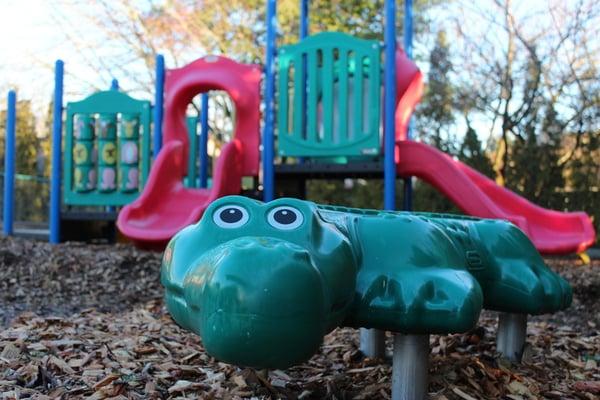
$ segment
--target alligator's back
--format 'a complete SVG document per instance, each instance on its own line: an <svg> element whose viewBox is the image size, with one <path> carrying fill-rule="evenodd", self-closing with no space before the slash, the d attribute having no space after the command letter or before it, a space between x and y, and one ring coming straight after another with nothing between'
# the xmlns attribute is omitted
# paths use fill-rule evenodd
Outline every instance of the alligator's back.
<svg viewBox="0 0 600 400"><path fill-rule="evenodd" d="M566 281L549 269L527 236L514 225L504 220L479 219L462 215L369 210L330 206L318 206L320 215L346 232L361 255L361 265L358 282L367 287L359 288L366 291L378 288L379 296L385 296L387 290L378 285L382 277L400 269L437 268L441 267L466 271L474 277L482 288L485 308L498 311L525 314L539 314L552 312L568 307L571 302L571 290Z"/></svg>

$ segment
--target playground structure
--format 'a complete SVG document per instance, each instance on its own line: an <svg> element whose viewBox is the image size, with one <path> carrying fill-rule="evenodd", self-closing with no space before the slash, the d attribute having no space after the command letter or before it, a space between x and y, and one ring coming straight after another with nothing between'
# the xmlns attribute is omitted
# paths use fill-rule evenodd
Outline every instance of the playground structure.
<svg viewBox="0 0 600 400"><path fill-rule="evenodd" d="M118 82L114 79L110 90L97 92L81 100L70 102L64 108L62 98L64 66L61 60L56 62L53 134L52 140L53 150L51 189L49 241L55 243L64 240L80 239L91 232L72 232L84 224L103 227L102 236L114 236L114 228L110 229L110 221L116 220L117 208L130 203L138 197L147 180L153 153L159 153L160 144L152 143L151 118L154 110L149 101L137 100L119 91ZM208 168L205 135L198 135L198 116L185 116L184 128L192 150L186 153L190 172L183 179L186 188L206 187L208 183ZM6 175L4 193L4 234L14 234L14 178L16 95L12 90L9 95L7 136L5 165ZM207 131L208 99L202 97L202 130ZM199 175L196 166L199 160L203 168Z"/></svg>
<svg viewBox="0 0 600 400"><path fill-rule="evenodd" d="M301 42L281 48L275 60L275 0L268 0L268 35L265 83L265 121L262 141L258 130L260 69L256 66L239 64L222 57L206 57L162 76L164 62L158 57L155 109L147 102L131 103L133 108L125 107L125 97L119 96L121 107L106 107L99 104L86 108L67 105L64 159L62 163L62 62L57 63L54 122L52 195L50 221L52 243L60 241L61 198L68 205L124 206L117 221L121 231L139 245L154 248L163 246L177 231L199 220L208 208L204 221L212 219L210 203L222 196L239 193L241 176L259 176L259 147L262 142L263 198L268 201L283 194L278 185L287 180L303 186L307 179L349 176L385 177L385 209L394 211L394 188L397 175L406 179L406 199L410 199L410 176L422 177L456 202L466 213L481 217L507 219L521 228L541 252L560 254L584 250L593 243L595 235L589 218L582 213L562 213L539 208L427 145L410 141L409 118L422 93L422 75L410 59L410 45L404 53L397 48L395 37L395 1L386 1L386 24L383 69L380 65L381 44L331 32L307 36L307 2L302 2ZM190 161L193 140L187 137L185 107L196 94L215 89L227 90L236 105L238 119L234 138L223 150L213 174L212 189L186 187L184 181L194 181L196 161ZM479 310L474 312L454 315L464 324L437 329L410 329L409 323L400 327L365 320L352 326L399 331L395 338L393 398L416 398L425 390L427 370L423 363L428 333L462 331L473 325ZM497 348L509 358L518 359L525 339L526 315L554 311L568 305L567 289L545 291L558 282L553 276L540 281L530 277L526 292L554 302L554 308L544 309L527 299L511 308L504 300L492 301L494 288L477 281L483 290L483 306L501 312ZM450 231L457 242L463 238L477 247L482 244L471 236L471 227L486 225L467 218L423 216L433 227ZM296 208L307 207L341 231L344 226L333 219L365 214L401 220L400 214L301 205ZM464 247L464 254L448 256L452 260L461 259L452 267L467 269L477 280L478 268L506 265L496 259L516 255L484 252L488 259L478 264L477 257ZM362 331L361 349L370 356L383 356L382 331ZM519 274L529 270L525 260L541 261L526 240L519 236L524 245L522 256L512 273ZM202 129L200 149L201 167L206 169L206 129ZM280 156L301 158L296 162L277 165L274 161L276 150ZM444 270L423 287L426 293L448 272ZM136 141L138 158L122 148ZM131 170L137 169L137 185L128 185ZM154 136L150 138L149 115L154 114ZM275 114L277 110L278 142L275 148ZM89 102L111 94L91 95ZM476 303L477 289L471 289L471 298ZM276 111L274 96L277 85L279 94ZM458 301L453 290L447 301ZM8 175L4 191L11 191ZM151 152L156 160L149 168ZM405 14L410 19L410 1ZM173 251L166 249L166 261ZM122 163L121 154L129 154ZM225 235L213 239L226 240ZM163 124L163 93L165 101Z"/></svg>
<svg viewBox="0 0 600 400"><path fill-rule="evenodd" d="M259 88L261 71L258 66L241 65L223 57L205 57L177 70L168 71L166 78L164 136L162 149L156 160L148 183L141 197L121 211L117 223L121 232L142 246L163 248L168 240L184 227L197 221L211 202L224 195L240 193L242 176L257 176L259 168ZM199 189L185 188L182 182L188 171L189 139L184 125L187 105L197 94L212 89L223 89L230 95L236 108L236 122L233 140L223 148L213 175L213 186L209 189Z"/></svg>
<svg viewBox="0 0 600 400"><path fill-rule="evenodd" d="M115 220L117 215L115 207L124 206L117 223L121 231L140 246L160 249L180 229L198 220L209 203L220 196L240 193L242 176L252 176L257 191L261 166L263 199L291 195L304 198L306 179L353 177L385 177L386 209L396 209L389 203L395 198L393 184L397 175L405 179L405 201L410 204L410 176L417 176L432 184L452 200L467 214L485 218L504 218L514 223L527 233L538 250L546 254L562 254L583 251L594 242L595 233L589 217L583 213L568 213L546 210L497 185L493 181L433 148L410 140L409 119L423 91L422 74L405 52L394 45L392 58L386 52L383 106L383 121L381 109L381 45L376 41L366 41L336 32L322 32L280 49L277 65L270 55L274 50L273 36L269 40L269 65L265 80L265 121L262 141L259 133L260 67L242 65L222 57L205 57L178 69L165 72L163 56L157 56L156 105L135 100L114 89L66 106L65 149L62 148L62 108L63 64L58 60L56 70L50 222L50 242L60 242L60 223L66 218ZM221 88L230 94L237 109L236 133L233 141L226 145L213 173L213 187L207 189L207 91ZM12 183L14 174L14 143L7 139L5 201L5 232L12 232ZM201 93L202 97L202 135L185 135L186 107L193 96ZM275 164L273 125L275 77L277 71L278 103L278 154L284 159L298 161ZM61 202L68 206L99 206L103 212L61 212ZM103 151L134 158L128 162L104 157ZM200 184L196 185L198 156L200 160ZM102 138L101 126L106 126L108 137ZM194 130L193 120L188 120L188 131ZM152 113L154 117L152 136L149 117ZM80 123L84 137L73 137L80 131ZM259 165L261 141L263 164ZM150 154L156 159L150 169ZM126 129L134 129L127 138ZM301 25L303 35L308 27Z"/></svg>

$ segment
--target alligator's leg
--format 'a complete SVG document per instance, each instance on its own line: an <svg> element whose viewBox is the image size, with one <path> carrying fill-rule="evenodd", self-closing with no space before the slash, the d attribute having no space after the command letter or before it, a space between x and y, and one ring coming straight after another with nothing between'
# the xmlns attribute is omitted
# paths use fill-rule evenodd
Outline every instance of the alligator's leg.
<svg viewBox="0 0 600 400"><path fill-rule="evenodd" d="M428 382L429 335L407 334L394 334L394 341L393 365L392 378L392 400L421 400L426 398Z"/></svg>
<svg viewBox="0 0 600 400"><path fill-rule="evenodd" d="M503 355L506 358L514 362L520 362L522 356L525 343L527 326L527 314L505 313L499 313L497 337L497 351Z"/></svg>
<svg viewBox="0 0 600 400"><path fill-rule="evenodd" d="M366 357L375 358L385 358L386 345L385 338L385 331L380 330L376 329L372 329L360 328L360 350Z"/></svg>

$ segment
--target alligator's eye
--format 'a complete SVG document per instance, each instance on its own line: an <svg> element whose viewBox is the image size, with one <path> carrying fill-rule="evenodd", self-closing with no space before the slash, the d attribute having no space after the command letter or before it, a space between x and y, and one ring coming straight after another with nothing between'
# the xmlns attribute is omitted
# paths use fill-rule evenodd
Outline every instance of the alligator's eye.
<svg viewBox="0 0 600 400"><path fill-rule="evenodd" d="M278 229L285 230L291 230L296 228L301 225L304 219L302 213L298 210L292 207L288 206L281 206L270 210L267 216L268 223L272 226Z"/></svg>
<svg viewBox="0 0 600 400"><path fill-rule="evenodd" d="M234 205L226 205L219 208L214 212L213 216L213 220L216 225L223 228L237 228L243 226L249 219L249 215L246 209L240 206Z"/></svg>

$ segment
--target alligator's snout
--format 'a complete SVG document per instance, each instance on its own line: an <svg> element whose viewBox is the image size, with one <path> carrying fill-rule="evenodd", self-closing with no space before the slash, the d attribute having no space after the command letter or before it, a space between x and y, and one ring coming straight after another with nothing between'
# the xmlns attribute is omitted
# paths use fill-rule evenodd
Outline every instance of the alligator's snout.
<svg viewBox="0 0 600 400"><path fill-rule="evenodd" d="M317 351L325 332L325 296L321 275L312 263L309 253L299 246L279 239L258 237L242 237L223 244L205 256L201 263L212 271L202 283L202 288L189 287L185 290L203 290L199 299L200 315L200 335L208 353L221 360L235 364L259 368L285 368L308 359Z"/></svg>

